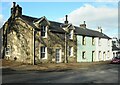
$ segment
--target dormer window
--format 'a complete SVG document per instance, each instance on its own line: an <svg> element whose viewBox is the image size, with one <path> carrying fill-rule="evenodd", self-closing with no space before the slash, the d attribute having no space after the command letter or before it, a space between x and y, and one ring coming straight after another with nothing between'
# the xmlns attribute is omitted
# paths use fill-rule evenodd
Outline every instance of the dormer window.
<svg viewBox="0 0 120 85"><path fill-rule="evenodd" d="M73 30L70 30L69 37L69 39L73 39Z"/></svg>
<svg viewBox="0 0 120 85"><path fill-rule="evenodd" d="M47 30L46 26L41 26L41 37L47 37Z"/></svg>

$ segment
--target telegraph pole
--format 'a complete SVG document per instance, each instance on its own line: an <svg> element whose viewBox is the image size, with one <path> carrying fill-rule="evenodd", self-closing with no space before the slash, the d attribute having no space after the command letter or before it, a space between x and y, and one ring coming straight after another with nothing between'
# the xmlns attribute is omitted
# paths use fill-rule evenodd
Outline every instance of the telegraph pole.
<svg viewBox="0 0 120 85"><path fill-rule="evenodd" d="M35 31L33 27L33 65L35 65Z"/></svg>
<svg viewBox="0 0 120 85"><path fill-rule="evenodd" d="M65 33L65 63L67 63L67 44L66 35L66 31Z"/></svg>

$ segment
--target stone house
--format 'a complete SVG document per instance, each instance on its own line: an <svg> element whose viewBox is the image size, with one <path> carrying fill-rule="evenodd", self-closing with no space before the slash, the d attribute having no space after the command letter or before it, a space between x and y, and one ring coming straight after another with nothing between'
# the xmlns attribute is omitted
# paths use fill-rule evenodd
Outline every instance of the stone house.
<svg viewBox="0 0 120 85"><path fill-rule="evenodd" d="M3 53L3 57L6 59L14 60L20 62L37 64L38 63L57 63L72 62L76 62L76 42L76 38L74 34L74 30L75 30L72 24L69 24L67 20L67 15L66 18L65 23L60 23L52 21L46 20L48 19L44 16L40 18L36 18L24 15L22 15L22 8L14 2L13 1L13 6L11 9L11 15L9 19L5 23L3 26L3 46L4 48Z"/></svg>
<svg viewBox="0 0 120 85"><path fill-rule="evenodd" d="M111 59L112 48L111 45L111 38L101 32L101 30L99 27L99 31L96 31L88 29L85 22L78 27L71 24L67 21L68 16L66 14L66 18L64 22L65 23L61 23L53 21L48 20L45 16L38 18L27 16L22 14L22 8L14 2L12 7L11 10L11 14L10 18L6 21L2 28L3 28L3 58L13 60L20 62L28 63L32 64L47 63L63 63L88 62L103 61ZM105 55L109 55L108 57ZM102 54L99 53L101 52Z"/></svg>

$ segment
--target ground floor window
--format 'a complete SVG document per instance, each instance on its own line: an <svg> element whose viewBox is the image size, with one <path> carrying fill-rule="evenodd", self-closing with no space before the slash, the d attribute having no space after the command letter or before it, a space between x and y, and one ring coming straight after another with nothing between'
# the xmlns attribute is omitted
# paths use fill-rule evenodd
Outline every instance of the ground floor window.
<svg viewBox="0 0 120 85"><path fill-rule="evenodd" d="M110 52L109 50L107 54L108 58L110 57Z"/></svg>
<svg viewBox="0 0 120 85"><path fill-rule="evenodd" d="M69 46L69 56L73 56L73 47L71 46Z"/></svg>
<svg viewBox="0 0 120 85"><path fill-rule="evenodd" d="M100 52L99 50L98 55L99 60L101 60L101 50Z"/></svg>
<svg viewBox="0 0 120 85"><path fill-rule="evenodd" d="M6 52L6 56L9 56L10 54L10 49L11 51L10 46L11 45L7 45L6 50L5 48Z"/></svg>
<svg viewBox="0 0 120 85"><path fill-rule="evenodd" d="M95 59L95 51L92 51L92 63Z"/></svg>
<svg viewBox="0 0 120 85"><path fill-rule="evenodd" d="M86 52L84 50L82 53L82 59L86 59Z"/></svg>
<svg viewBox="0 0 120 85"><path fill-rule="evenodd" d="M103 60L107 59L106 58L106 54L107 53L103 52Z"/></svg>
<svg viewBox="0 0 120 85"><path fill-rule="evenodd" d="M113 57L115 57L115 53L113 53Z"/></svg>
<svg viewBox="0 0 120 85"><path fill-rule="evenodd" d="M47 47L43 46L40 48L41 57L42 59L46 59L47 57Z"/></svg>

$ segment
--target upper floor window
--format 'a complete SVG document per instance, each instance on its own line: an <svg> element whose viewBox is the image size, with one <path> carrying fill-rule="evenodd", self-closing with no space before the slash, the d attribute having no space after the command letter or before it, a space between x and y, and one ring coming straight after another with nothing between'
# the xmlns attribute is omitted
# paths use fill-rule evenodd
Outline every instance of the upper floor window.
<svg viewBox="0 0 120 85"><path fill-rule="evenodd" d="M43 46L42 46L40 50L42 60L43 59L47 59L47 47Z"/></svg>
<svg viewBox="0 0 120 85"><path fill-rule="evenodd" d="M73 39L73 30L70 30L69 37L71 39Z"/></svg>
<svg viewBox="0 0 120 85"><path fill-rule="evenodd" d="M108 47L110 44L110 40L108 38Z"/></svg>
<svg viewBox="0 0 120 85"><path fill-rule="evenodd" d="M84 35L82 38L82 45L85 45L86 44L86 40Z"/></svg>
<svg viewBox="0 0 120 85"><path fill-rule="evenodd" d="M47 37L47 30L46 26L41 26L41 36L43 37Z"/></svg>
<svg viewBox="0 0 120 85"><path fill-rule="evenodd" d="M69 46L69 56L73 56L73 47L71 46Z"/></svg>
<svg viewBox="0 0 120 85"><path fill-rule="evenodd" d="M92 45L95 45L95 40L93 36L92 39Z"/></svg>
<svg viewBox="0 0 120 85"><path fill-rule="evenodd" d="M100 47L101 43L101 38L99 38L98 40L98 44Z"/></svg>

